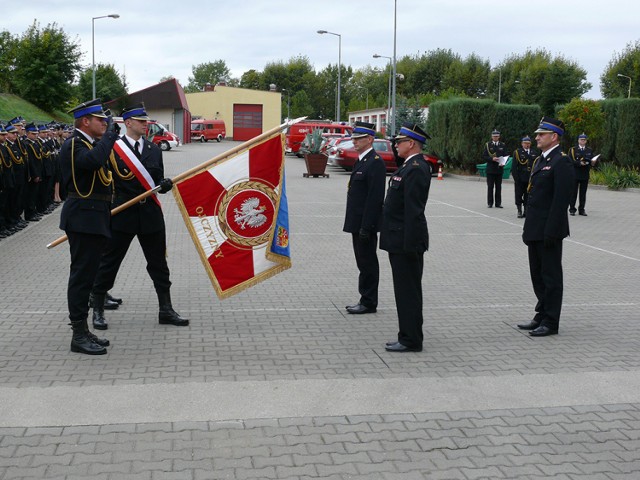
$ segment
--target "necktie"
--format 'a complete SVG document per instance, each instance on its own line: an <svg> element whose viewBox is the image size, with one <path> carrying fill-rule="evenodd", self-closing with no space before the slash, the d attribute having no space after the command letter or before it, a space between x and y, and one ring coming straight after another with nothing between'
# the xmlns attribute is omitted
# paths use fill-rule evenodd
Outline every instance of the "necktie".
<svg viewBox="0 0 640 480"><path fill-rule="evenodd" d="M140 154L139 149L139 141L136 141L134 145L134 147L135 153L139 155Z"/></svg>

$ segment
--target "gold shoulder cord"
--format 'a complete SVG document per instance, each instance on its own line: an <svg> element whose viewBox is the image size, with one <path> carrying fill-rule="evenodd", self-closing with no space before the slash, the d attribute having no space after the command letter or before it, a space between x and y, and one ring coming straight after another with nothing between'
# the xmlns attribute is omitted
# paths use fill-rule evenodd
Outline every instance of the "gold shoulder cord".
<svg viewBox="0 0 640 480"><path fill-rule="evenodd" d="M489 142L487 142L486 145L486 149L488 154L493 158L497 157L495 152L492 153L489 146Z"/></svg>
<svg viewBox="0 0 640 480"><path fill-rule="evenodd" d="M118 176L120 178L124 180L129 180L134 177L134 173L130 171L129 173L125 174L122 173L119 169L113 151L112 151L110 155L110 162L113 168L113 170Z"/></svg>
<svg viewBox="0 0 640 480"><path fill-rule="evenodd" d="M33 151L34 155L37 160L41 160L42 158L42 156L37 153L35 149L33 144L30 144L31 150Z"/></svg>
<svg viewBox="0 0 640 480"><path fill-rule="evenodd" d="M26 147L23 148L22 142L19 137L17 140L18 147L22 154L26 156L27 155L27 151Z"/></svg>
<svg viewBox="0 0 640 480"><path fill-rule="evenodd" d="M8 164L6 160L5 162L5 158L1 150L0 151L0 156L1 160L0 165L0 170L3 168L1 168L4 164L4 167L10 169L11 167L11 161L8 162ZM10 151L10 148L7 148L8 151Z"/></svg>
<svg viewBox="0 0 640 480"><path fill-rule="evenodd" d="M20 165L24 164L24 161L22 157L18 158L15 156L13 151L9 146L7 149L14 164ZM8 164L7 167L9 166Z"/></svg>
<svg viewBox="0 0 640 480"><path fill-rule="evenodd" d="M529 193L530 192L532 187L531 180L532 175L534 170L537 163L540 158L540 156L538 156L534 161L533 166L532 164L531 172L527 189L527 193Z"/></svg>
<svg viewBox="0 0 640 480"><path fill-rule="evenodd" d="M528 159L524 159L524 161L520 159L519 152L520 151L516 150L516 158L519 164L524 165L526 165L528 163Z"/></svg>
<svg viewBox="0 0 640 480"><path fill-rule="evenodd" d="M75 138L72 139L71 156L71 162L72 178L74 186L78 194L82 198L88 198L92 194L94 187L95 182L96 174L97 173L101 182L105 186L110 186L112 179L112 175L110 171L105 171L104 167L101 167L98 171L93 173L93 176L89 192L85 195L82 194L79 189L75 177L74 157L75 151ZM90 143L82 139L81 140L90 150L94 148Z"/></svg>

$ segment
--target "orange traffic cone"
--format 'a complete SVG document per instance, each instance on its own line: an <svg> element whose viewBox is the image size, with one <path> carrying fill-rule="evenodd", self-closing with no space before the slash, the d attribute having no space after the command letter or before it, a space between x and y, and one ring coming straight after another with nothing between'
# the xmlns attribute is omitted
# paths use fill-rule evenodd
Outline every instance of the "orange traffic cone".
<svg viewBox="0 0 640 480"><path fill-rule="evenodd" d="M438 180L443 180L442 165L440 165L439 168L437 179Z"/></svg>

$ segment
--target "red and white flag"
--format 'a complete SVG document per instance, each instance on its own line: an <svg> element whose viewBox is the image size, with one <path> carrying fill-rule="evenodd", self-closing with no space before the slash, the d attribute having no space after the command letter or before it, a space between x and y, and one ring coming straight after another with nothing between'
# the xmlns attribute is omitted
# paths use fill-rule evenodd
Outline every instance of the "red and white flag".
<svg viewBox="0 0 640 480"><path fill-rule="evenodd" d="M283 193L284 171L284 135L280 133L176 184L173 191L190 233L217 294L221 298L226 298L239 292L290 267L291 263L288 253L288 220L280 218L285 210L286 197ZM287 231L283 233L283 224Z"/></svg>

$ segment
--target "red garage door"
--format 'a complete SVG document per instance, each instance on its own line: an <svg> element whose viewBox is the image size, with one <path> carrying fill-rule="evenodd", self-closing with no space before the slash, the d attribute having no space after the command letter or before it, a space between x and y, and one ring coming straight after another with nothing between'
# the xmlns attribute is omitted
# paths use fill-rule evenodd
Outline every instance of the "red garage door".
<svg viewBox="0 0 640 480"><path fill-rule="evenodd" d="M262 132L262 114L263 106L258 104L234 104L233 121L233 140L238 141L245 141L261 134Z"/></svg>

